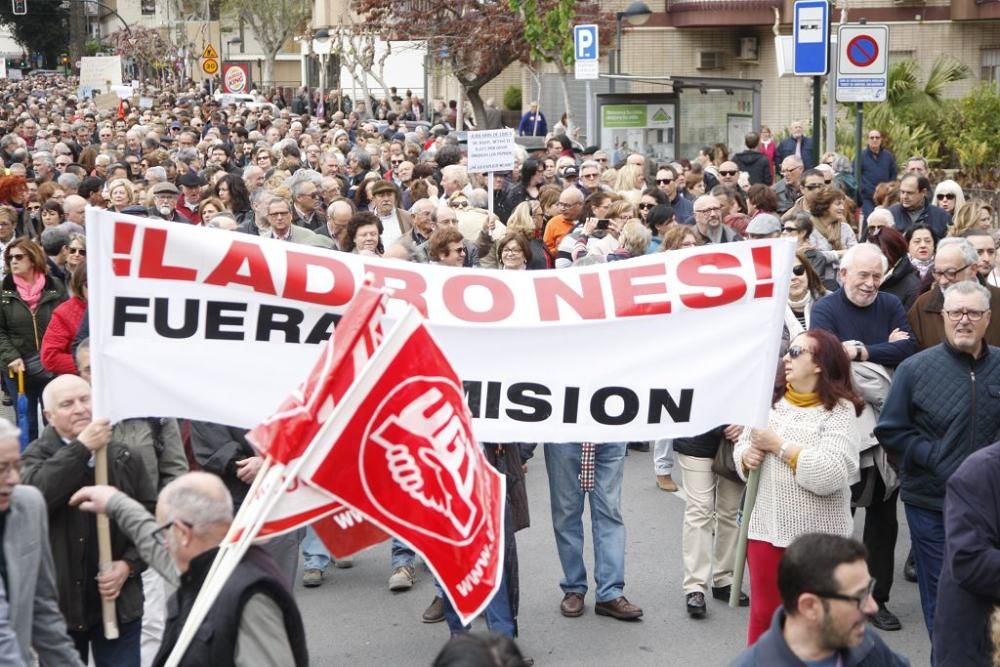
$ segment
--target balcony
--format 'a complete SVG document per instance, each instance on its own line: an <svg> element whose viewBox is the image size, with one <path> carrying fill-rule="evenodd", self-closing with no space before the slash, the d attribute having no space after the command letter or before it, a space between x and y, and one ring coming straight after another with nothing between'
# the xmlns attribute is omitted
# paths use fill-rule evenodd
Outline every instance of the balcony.
<svg viewBox="0 0 1000 667"><path fill-rule="evenodd" d="M771 25L774 21L774 8L781 9L785 3L781 0L669 0L666 6L670 24L676 27L717 27Z"/></svg>

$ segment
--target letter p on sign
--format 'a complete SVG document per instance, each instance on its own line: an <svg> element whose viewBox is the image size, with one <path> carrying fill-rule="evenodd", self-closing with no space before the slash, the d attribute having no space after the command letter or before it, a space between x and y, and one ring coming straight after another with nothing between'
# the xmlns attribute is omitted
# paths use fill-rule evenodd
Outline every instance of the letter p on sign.
<svg viewBox="0 0 1000 667"><path fill-rule="evenodd" d="M574 27L575 60L579 61L595 61L599 59L598 50L598 25L579 25Z"/></svg>

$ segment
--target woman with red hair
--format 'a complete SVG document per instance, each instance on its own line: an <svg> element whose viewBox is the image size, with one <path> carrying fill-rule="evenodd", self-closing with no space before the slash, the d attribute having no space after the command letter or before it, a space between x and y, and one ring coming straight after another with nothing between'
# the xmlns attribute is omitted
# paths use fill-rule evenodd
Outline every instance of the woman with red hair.
<svg viewBox="0 0 1000 667"><path fill-rule="evenodd" d="M37 238L38 233L25 205L28 197L28 189L25 177L20 175L0 177L0 206L8 206L14 208L18 214L18 219L15 229L15 237L28 236L33 239Z"/></svg>
<svg viewBox="0 0 1000 667"><path fill-rule="evenodd" d="M752 592L747 645L751 645L770 627L774 611L782 604L777 582L778 564L786 547L802 534L818 532L850 537L853 531L850 485L858 475L860 438L856 422L864 404L853 388L850 363L840 341L830 333L820 330L810 330L794 338L784 358L785 388L776 388L766 430L745 428L733 449L739 475L745 478L750 470L761 468L756 504L750 517L747 553Z"/></svg>

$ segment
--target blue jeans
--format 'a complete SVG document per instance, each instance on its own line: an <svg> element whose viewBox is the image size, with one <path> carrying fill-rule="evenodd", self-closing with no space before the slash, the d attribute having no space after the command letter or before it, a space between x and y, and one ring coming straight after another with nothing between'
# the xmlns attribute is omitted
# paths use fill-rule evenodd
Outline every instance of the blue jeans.
<svg viewBox="0 0 1000 667"><path fill-rule="evenodd" d="M623 595L624 585L626 532L621 510L621 496L626 448L626 443L597 444L595 459L595 485L589 496L598 602L609 602ZM586 593L588 588L587 572L583 557L584 539L582 519L585 493L580 489L581 447L578 443L545 444L544 451L549 484L552 519L558 553L564 575L560 585L564 593Z"/></svg>
<svg viewBox="0 0 1000 667"><path fill-rule="evenodd" d="M933 629L939 576L942 568L944 554L945 534L942 512L918 507L905 503L905 512L910 532L916 566L921 605L926 626L930 635Z"/></svg>
<svg viewBox="0 0 1000 667"><path fill-rule="evenodd" d="M314 569L325 571L329 566L331 562L331 556L322 541L315 532L311 526L308 526L301 544L301 549L303 557L303 567L305 570Z"/></svg>
<svg viewBox="0 0 1000 667"><path fill-rule="evenodd" d="M414 564L416 555L414 551L394 537L391 541L391 566L393 570L403 566L413 566Z"/></svg>
<svg viewBox="0 0 1000 667"><path fill-rule="evenodd" d="M483 612L487 627L490 631L513 639L516 638L515 626L508 594L508 576L505 568L503 572L501 584L497 592L487 605ZM443 598L445 610L445 619L452 635L469 632L472 626L463 626L449 599L444 594L439 584L435 582L438 597Z"/></svg>
<svg viewBox="0 0 1000 667"><path fill-rule="evenodd" d="M119 638L114 640L107 640L104 636L103 626L99 624L94 626L87 632L78 632L70 631L69 634L84 664L88 663L90 650L93 650L95 666L100 667L140 667L141 619L123 624L119 624Z"/></svg>

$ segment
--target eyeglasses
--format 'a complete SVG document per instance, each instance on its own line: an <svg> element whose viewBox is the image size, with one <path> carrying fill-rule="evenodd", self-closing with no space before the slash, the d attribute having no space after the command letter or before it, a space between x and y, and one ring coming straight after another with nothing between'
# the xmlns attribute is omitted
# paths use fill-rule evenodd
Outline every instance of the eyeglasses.
<svg viewBox="0 0 1000 667"><path fill-rule="evenodd" d="M806 270L805 265L800 264L793 267L792 271L795 276L801 276L805 274Z"/></svg>
<svg viewBox="0 0 1000 667"><path fill-rule="evenodd" d="M558 208L563 209L569 209L580 204L581 202L568 203L562 202L557 203Z"/></svg>
<svg viewBox="0 0 1000 667"><path fill-rule="evenodd" d="M739 172L738 171L732 170L720 170L719 173L722 176L731 176L735 175Z"/></svg>
<svg viewBox="0 0 1000 667"><path fill-rule="evenodd" d="M715 207L709 207L698 210L695 210L695 213L706 213L721 212L722 208L720 205Z"/></svg>
<svg viewBox="0 0 1000 667"><path fill-rule="evenodd" d="M787 227L783 227L783 232L788 233L797 234L799 230L795 227L794 226L791 226Z"/></svg>
<svg viewBox="0 0 1000 667"><path fill-rule="evenodd" d="M520 255L524 252L518 247L516 248L504 248L501 253L503 255Z"/></svg>
<svg viewBox="0 0 1000 667"><path fill-rule="evenodd" d="M856 607L860 610L862 605L872 596L876 582L876 578L871 578L866 588L862 593L855 595L847 595L839 593L822 593L816 592L814 594L821 598L841 600L855 603Z"/></svg>
<svg viewBox="0 0 1000 667"><path fill-rule="evenodd" d="M824 185L822 184L810 184L804 186L804 189L811 191L820 189L824 187Z"/></svg>
<svg viewBox="0 0 1000 667"><path fill-rule="evenodd" d="M466 255L467 251L465 247L463 245L462 247L454 248L449 251L449 254L453 254Z"/></svg>
<svg viewBox="0 0 1000 667"><path fill-rule="evenodd" d="M807 348L800 345L794 345L789 348L787 352L788 356L792 359L796 359L800 356L805 353L811 354L811 350Z"/></svg>
<svg viewBox="0 0 1000 667"><path fill-rule="evenodd" d="M945 277L952 281L956 280L959 274L968 268L972 264L967 264L963 266L955 269L945 269L943 270L933 269L932 273L935 278Z"/></svg>
<svg viewBox="0 0 1000 667"><path fill-rule="evenodd" d="M589 173L581 176L581 178L586 179L595 179L599 177L599 174L595 173Z"/></svg>
<svg viewBox="0 0 1000 667"><path fill-rule="evenodd" d="M268 215L270 217L285 217L291 215L290 211L286 210L285 211L273 212L269 212Z"/></svg>
<svg viewBox="0 0 1000 667"><path fill-rule="evenodd" d="M943 200L945 199L952 200L956 199L956 195L953 193L938 193L936 196L937 200Z"/></svg>
<svg viewBox="0 0 1000 667"><path fill-rule="evenodd" d="M469 203L466 201L457 201L449 203L452 208L463 209L468 207Z"/></svg>
<svg viewBox="0 0 1000 667"><path fill-rule="evenodd" d="M175 524L182 525L186 525L181 520L173 520L154 530L151 536L161 547L166 547L166 534Z"/></svg>
<svg viewBox="0 0 1000 667"><path fill-rule="evenodd" d="M68 250L69 254L76 255L86 256L86 249L80 248L69 248Z"/></svg>
<svg viewBox="0 0 1000 667"><path fill-rule="evenodd" d="M876 140L881 139L881 136L879 135L869 135L868 138L870 140Z"/></svg>
<svg viewBox="0 0 1000 667"><path fill-rule="evenodd" d="M660 185L673 183L674 179L656 179L656 183Z"/></svg>
<svg viewBox="0 0 1000 667"><path fill-rule="evenodd" d="M970 322L976 322L980 321L988 310L984 311L978 310L961 309L963 310L950 310L945 312L949 320L956 323L961 321L963 317L968 317Z"/></svg>
<svg viewBox="0 0 1000 667"><path fill-rule="evenodd" d="M639 210L649 210L655 207L657 205L655 204L642 203L638 205Z"/></svg>
<svg viewBox="0 0 1000 667"><path fill-rule="evenodd" d="M17 261L22 260L26 258L26 254L16 254L12 253L8 256L10 261Z"/></svg>
<svg viewBox="0 0 1000 667"><path fill-rule="evenodd" d="M802 168L797 166L787 169L782 169L781 172L783 174L790 174L795 172L801 169Z"/></svg>

